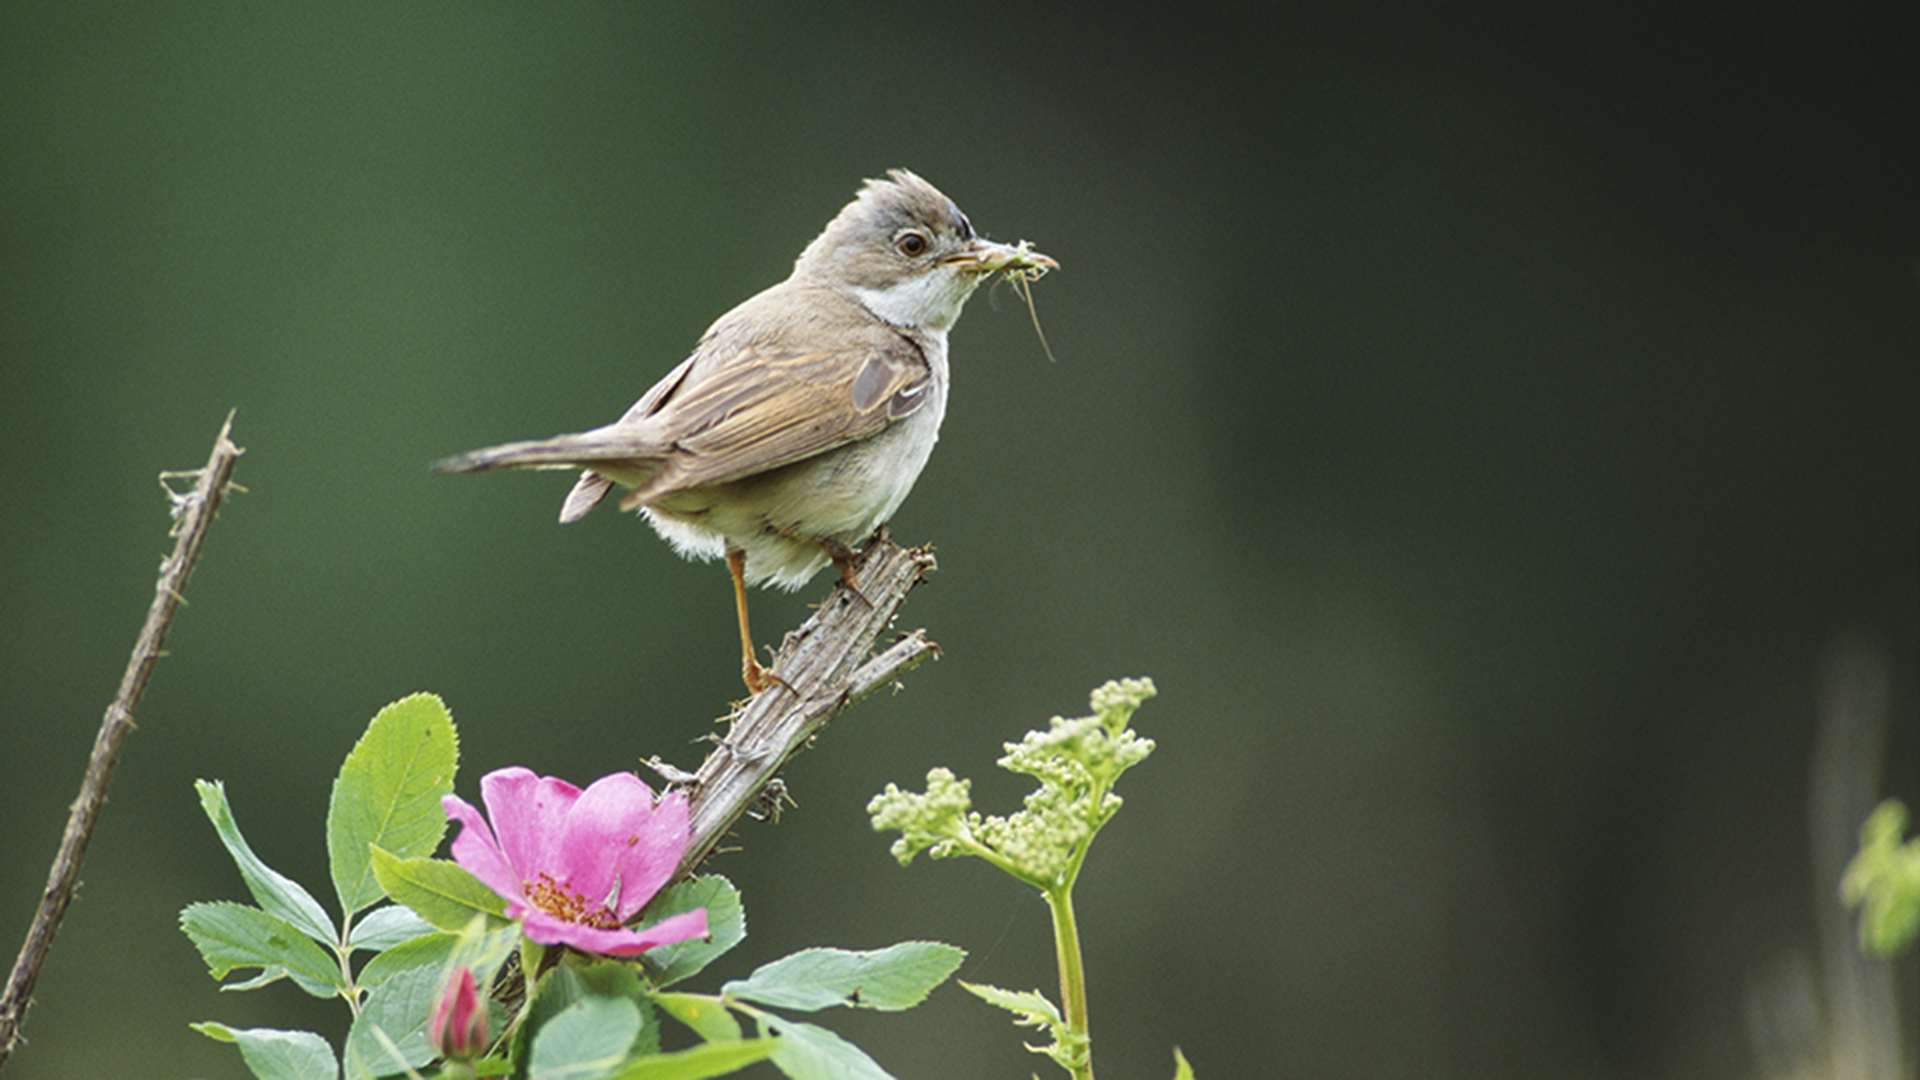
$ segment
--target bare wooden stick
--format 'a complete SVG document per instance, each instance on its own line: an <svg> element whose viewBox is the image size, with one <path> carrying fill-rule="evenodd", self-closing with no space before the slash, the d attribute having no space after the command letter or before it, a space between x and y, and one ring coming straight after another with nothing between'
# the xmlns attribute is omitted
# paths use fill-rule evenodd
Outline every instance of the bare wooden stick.
<svg viewBox="0 0 1920 1080"><path fill-rule="evenodd" d="M183 591L220 504L228 492L235 461L243 451L228 439L234 415L229 414L217 438L206 466L197 472L162 474L161 481L172 502L176 548L161 564L153 603L133 650L119 690L103 717L80 793L70 810L70 816L41 901L0 1000L0 1067L20 1040L19 1030L45 960L76 887L81 866L123 746L135 726L134 717L174 616L183 601ZM183 494L167 486L167 479L196 476L194 488Z"/></svg>
<svg viewBox="0 0 1920 1080"><path fill-rule="evenodd" d="M680 780L689 792L691 840L680 870L689 874L711 854L740 815L755 805L768 782L836 716L938 652L938 647L916 629L869 658L877 639L887 630L908 592L936 567L931 552L926 548L904 549L881 537L869 543L855 569L859 592L839 584L816 613L786 637L771 667L780 683L750 698L697 772Z"/></svg>

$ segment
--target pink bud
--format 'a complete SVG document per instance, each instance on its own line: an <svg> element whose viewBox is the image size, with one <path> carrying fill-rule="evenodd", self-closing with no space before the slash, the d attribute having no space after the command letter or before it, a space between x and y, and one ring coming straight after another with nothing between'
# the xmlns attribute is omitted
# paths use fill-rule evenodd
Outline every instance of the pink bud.
<svg viewBox="0 0 1920 1080"><path fill-rule="evenodd" d="M428 1027L429 1040L443 1058L449 1060L470 1060L484 1053L488 1039L488 1016L486 1007L480 997L473 972L469 967L461 966L456 970L435 1002Z"/></svg>

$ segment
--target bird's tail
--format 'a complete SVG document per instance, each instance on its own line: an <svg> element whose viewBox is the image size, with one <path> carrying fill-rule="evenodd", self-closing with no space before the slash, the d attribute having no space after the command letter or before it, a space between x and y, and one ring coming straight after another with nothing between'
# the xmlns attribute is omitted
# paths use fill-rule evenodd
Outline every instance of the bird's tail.
<svg viewBox="0 0 1920 1080"><path fill-rule="evenodd" d="M544 439L500 444L441 459L432 465L433 471L443 473L468 473L507 468L544 469L588 468L614 476L621 482L636 486L657 471L661 463L660 458L630 437L602 429Z"/></svg>
<svg viewBox="0 0 1920 1080"><path fill-rule="evenodd" d="M582 475L562 511L561 520L574 521L602 499L616 483L632 487L644 486L660 469L664 461L636 443L631 434L602 430L496 445L449 457L433 463L432 470L442 473L466 473L505 469L583 469Z"/></svg>

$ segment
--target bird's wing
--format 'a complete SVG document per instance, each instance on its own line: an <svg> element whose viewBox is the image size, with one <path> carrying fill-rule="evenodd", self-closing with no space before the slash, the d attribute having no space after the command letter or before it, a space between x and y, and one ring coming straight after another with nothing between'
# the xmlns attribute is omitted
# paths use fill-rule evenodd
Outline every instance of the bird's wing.
<svg viewBox="0 0 1920 1080"><path fill-rule="evenodd" d="M914 341L888 328L878 327L841 350L805 349L773 343L740 345L709 369L697 363L699 356L661 381L664 389L651 403L645 398L619 424L638 423L667 448L660 471L630 494L622 505L632 507L690 488L734 480L782 466L873 435L920 407L931 387L932 369Z"/></svg>

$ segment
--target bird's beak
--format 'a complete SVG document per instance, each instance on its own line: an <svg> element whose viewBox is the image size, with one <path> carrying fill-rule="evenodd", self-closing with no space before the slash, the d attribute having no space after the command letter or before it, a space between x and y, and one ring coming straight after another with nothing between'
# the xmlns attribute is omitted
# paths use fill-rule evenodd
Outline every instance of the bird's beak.
<svg viewBox="0 0 1920 1080"><path fill-rule="evenodd" d="M960 251L941 260L944 265L956 267L975 274L990 274L996 272L1029 272L1034 278L1049 270L1058 269L1058 263L1050 257L1032 250L1027 242L1023 241L1016 245L1007 245L976 238Z"/></svg>

